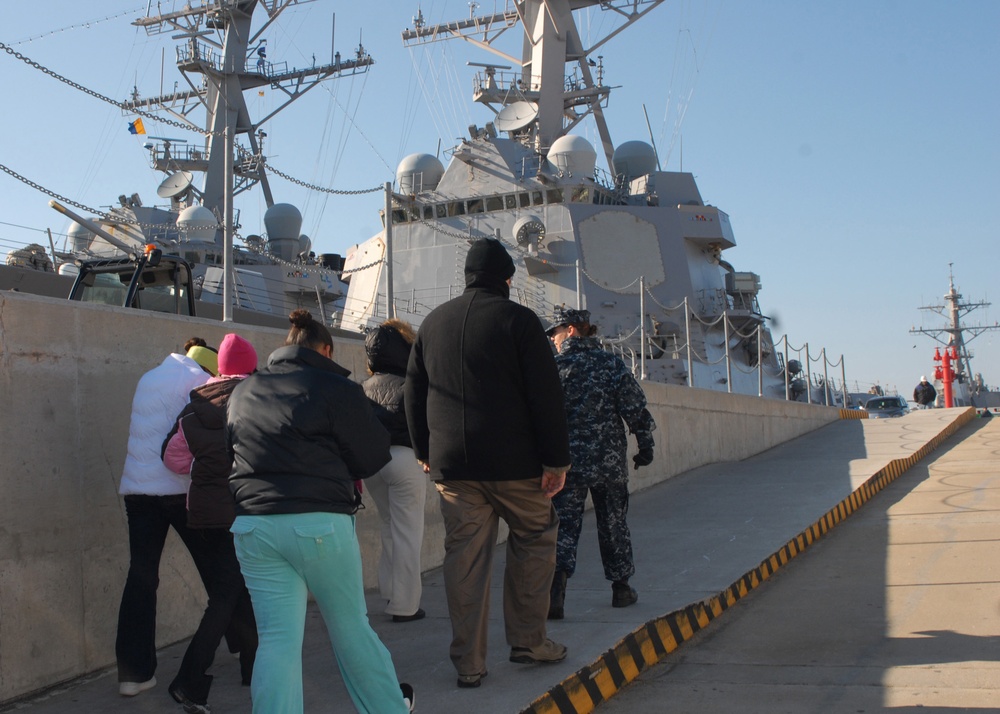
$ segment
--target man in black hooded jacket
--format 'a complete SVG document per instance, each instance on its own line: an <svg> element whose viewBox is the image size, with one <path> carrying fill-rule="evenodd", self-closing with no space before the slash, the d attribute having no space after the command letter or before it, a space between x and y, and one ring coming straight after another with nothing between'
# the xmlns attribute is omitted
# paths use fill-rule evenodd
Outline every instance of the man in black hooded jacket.
<svg viewBox="0 0 1000 714"><path fill-rule="evenodd" d="M481 238L472 244L465 263L466 291L432 311L422 323L409 360L405 388L405 409L415 455L436 483L446 530L444 576L453 633L450 655L459 675L458 687L477 687L485 673L491 563L500 517L510 526L504 582L504 620L511 661L525 663L562 661L567 648L546 638L549 589L553 578L558 521L550 498L562 488L570 462L568 432L562 391L552 351L537 314L509 299L510 282L516 268L500 241Z"/></svg>

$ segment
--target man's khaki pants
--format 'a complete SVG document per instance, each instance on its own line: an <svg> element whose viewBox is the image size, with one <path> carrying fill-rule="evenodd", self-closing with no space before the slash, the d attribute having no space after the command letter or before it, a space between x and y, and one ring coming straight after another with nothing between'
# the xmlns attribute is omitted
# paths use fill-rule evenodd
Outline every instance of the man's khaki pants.
<svg viewBox="0 0 1000 714"><path fill-rule="evenodd" d="M500 518L509 526L503 592L503 604L506 639L510 647L536 647L545 641L550 589L554 571L558 520L550 499L542 493L540 478L506 481L437 481L436 487L440 495L441 510L446 530L444 572L446 593L453 632L450 656L460 676L486 672L486 661L490 587L493 554L497 541Z"/></svg>

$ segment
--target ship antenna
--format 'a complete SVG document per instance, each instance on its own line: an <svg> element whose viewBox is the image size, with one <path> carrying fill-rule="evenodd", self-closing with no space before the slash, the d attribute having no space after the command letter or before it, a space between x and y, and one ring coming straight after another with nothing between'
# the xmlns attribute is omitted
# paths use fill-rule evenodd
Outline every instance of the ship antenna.
<svg viewBox="0 0 1000 714"><path fill-rule="evenodd" d="M645 102L642 106L647 127L647 131L649 135L650 141L654 151L654 155L656 159L657 167L658 172L662 170L654 138L652 133Z"/></svg>

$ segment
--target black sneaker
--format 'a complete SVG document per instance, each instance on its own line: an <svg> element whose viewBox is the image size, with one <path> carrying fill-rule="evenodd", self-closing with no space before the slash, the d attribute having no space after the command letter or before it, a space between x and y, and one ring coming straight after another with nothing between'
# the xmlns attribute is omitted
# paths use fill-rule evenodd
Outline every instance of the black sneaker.
<svg viewBox="0 0 1000 714"><path fill-rule="evenodd" d="M171 687L167 689L171 696L177 703L182 705L185 714L211 714L211 707L206 703L198 703L191 700L179 687Z"/></svg>
<svg viewBox="0 0 1000 714"><path fill-rule="evenodd" d="M415 694L412 686L406 683L400 683L400 688L405 702L408 707L408 712L413 712L415 709Z"/></svg>

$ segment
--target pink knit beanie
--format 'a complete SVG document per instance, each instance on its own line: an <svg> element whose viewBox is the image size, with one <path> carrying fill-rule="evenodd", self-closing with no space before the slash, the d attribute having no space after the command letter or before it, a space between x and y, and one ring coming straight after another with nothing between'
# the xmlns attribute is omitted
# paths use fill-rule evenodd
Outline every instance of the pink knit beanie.
<svg viewBox="0 0 1000 714"><path fill-rule="evenodd" d="M251 343L233 332L225 335L219 347L218 362L219 375L239 375L250 374L257 368L258 358L255 350Z"/></svg>

